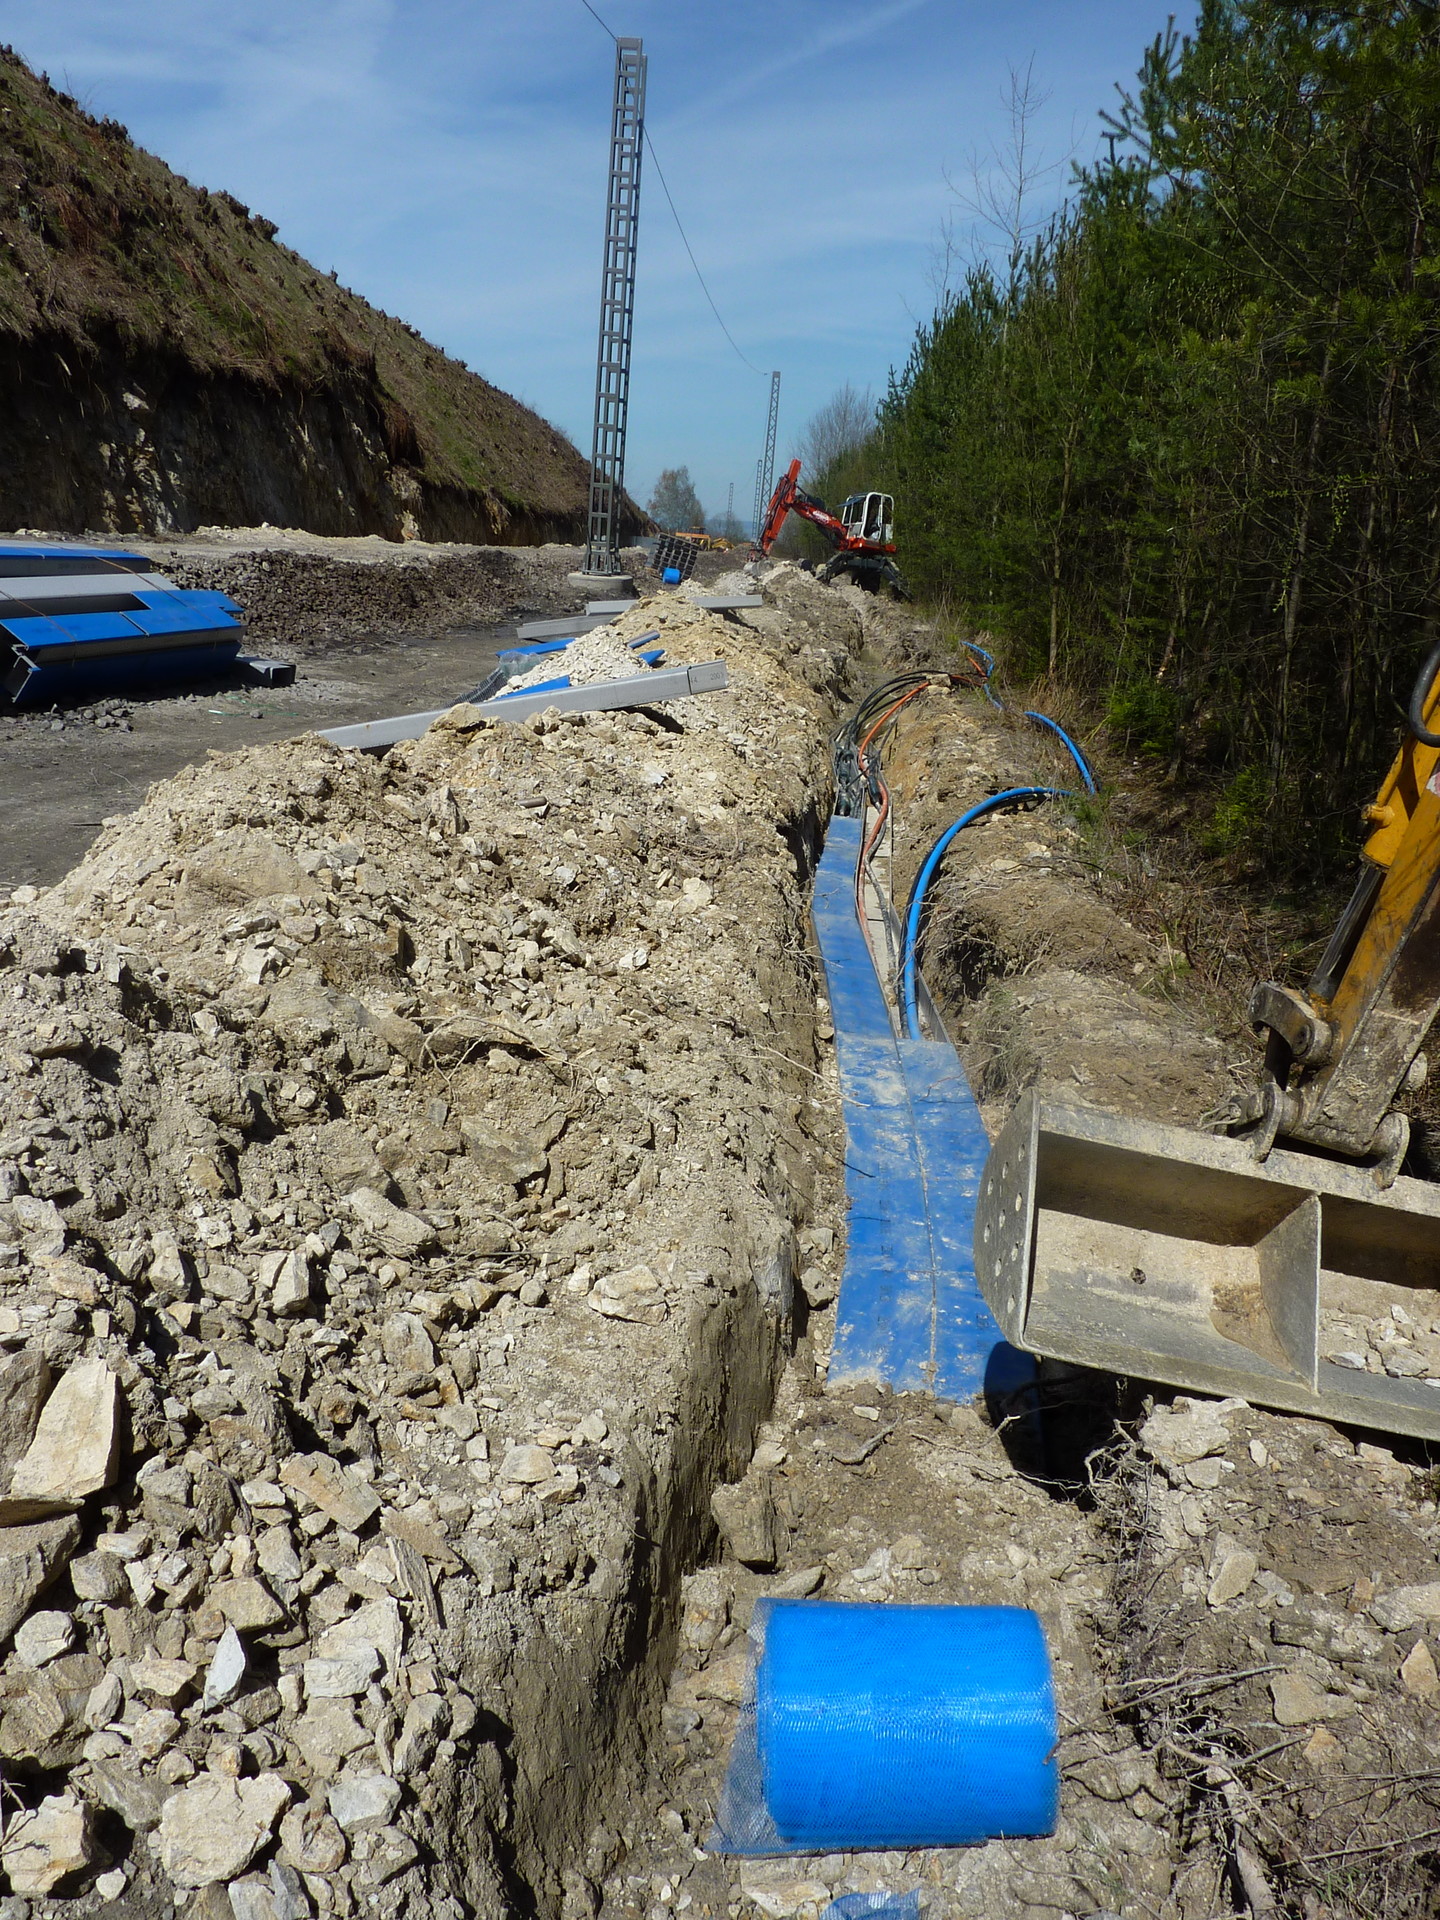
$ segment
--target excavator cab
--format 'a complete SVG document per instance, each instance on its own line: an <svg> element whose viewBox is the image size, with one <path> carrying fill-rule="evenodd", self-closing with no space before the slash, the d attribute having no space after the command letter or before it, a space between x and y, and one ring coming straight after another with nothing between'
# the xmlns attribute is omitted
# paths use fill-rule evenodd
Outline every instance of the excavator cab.
<svg viewBox="0 0 1440 1920"><path fill-rule="evenodd" d="M841 505L839 517L849 533L853 536L875 544L893 546L893 496L878 492L852 494Z"/></svg>

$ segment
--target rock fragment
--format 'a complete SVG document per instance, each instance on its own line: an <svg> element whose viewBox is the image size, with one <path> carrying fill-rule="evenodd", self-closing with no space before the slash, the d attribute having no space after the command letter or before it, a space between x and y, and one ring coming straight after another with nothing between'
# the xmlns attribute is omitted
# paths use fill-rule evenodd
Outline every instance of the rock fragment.
<svg viewBox="0 0 1440 1920"><path fill-rule="evenodd" d="M1324 1692L1304 1673L1292 1671L1275 1676L1270 1683L1275 1722L1282 1727L1298 1727L1331 1719L1353 1712L1356 1704L1353 1699Z"/></svg>
<svg viewBox="0 0 1440 1920"><path fill-rule="evenodd" d="M278 1318L298 1317L308 1312L312 1304L312 1278L309 1260L303 1248L295 1248L284 1254L267 1257L261 1272L262 1283L269 1288L271 1312Z"/></svg>
<svg viewBox="0 0 1440 1920"><path fill-rule="evenodd" d="M345 1839L337 1823L320 1803L312 1801L286 1812L280 1827L281 1852L284 1859L301 1873L322 1874L334 1872L344 1861L346 1853Z"/></svg>
<svg viewBox="0 0 1440 1920"><path fill-rule="evenodd" d="M9 1638L28 1612L35 1599L60 1575L80 1542L80 1526L73 1514L35 1523L0 1528L0 1642Z"/></svg>
<svg viewBox="0 0 1440 1920"><path fill-rule="evenodd" d="M80 1506L85 1498L114 1484L118 1468L118 1379L102 1358L79 1360L67 1370L44 1403L31 1443L14 1469L8 1501L0 1503L0 1515L13 1511L16 1518L27 1518L36 1513Z"/></svg>
<svg viewBox="0 0 1440 1920"><path fill-rule="evenodd" d="M542 1484L554 1476L555 1464L550 1451L537 1445L524 1445L511 1448L500 1463L500 1479L506 1483L525 1486Z"/></svg>
<svg viewBox="0 0 1440 1920"><path fill-rule="evenodd" d="M1423 1700L1431 1700L1440 1690L1440 1674L1427 1643L1418 1639L1400 1666L1399 1673L1401 1683L1406 1692Z"/></svg>
<svg viewBox="0 0 1440 1920"><path fill-rule="evenodd" d="M1241 1548L1225 1555L1208 1589L1207 1602L1212 1607L1220 1607L1237 1598L1248 1589L1258 1570L1258 1558L1252 1553Z"/></svg>
<svg viewBox="0 0 1440 1920"><path fill-rule="evenodd" d="M76 1635L75 1620L70 1614L54 1611L41 1611L30 1615L16 1630L13 1643L15 1656L22 1665L38 1669L68 1651L73 1646Z"/></svg>
<svg viewBox="0 0 1440 1920"><path fill-rule="evenodd" d="M728 1547L736 1559L753 1568L766 1569L774 1567L777 1557L776 1514L773 1497L767 1481L756 1478L730 1486L717 1487L711 1497L711 1513Z"/></svg>
<svg viewBox="0 0 1440 1920"><path fill-rule="evenodd" d="M8 1818L0 1858L13 1892L22 1895L47 1895L69 1877L90 1865L95 1856L92 1809L75 1795L47 1796L33 1811L21 1810Z"/></svg>
<svg viewBox="0 0 1440 1920"><path fill-rule="evenodd" d="M273 1771L245 1781L208 1773L171 1796L164 1805L159 1824L159 1853L164 1870L179 1887L197 1888L237 1878L270 1837L290 1797L290 1786Z"/></svg>
<svg viewBox="0 0 1440 1920"><path fill-rule="evenodd" d="M1200 1401L1182 1395L1169 1407L1158 1407L1141 1427L1139 1436L1142 1446L1164 1467L1178 1469L1213 1455L1223 1454L1230 1440L1226 1417L1239 1403Z"/></svg>
<svg viewBox="0 0 1440 1920"><path fill-rule="evenodd" d="M39 1346L31 1346L11 1355L0 1368L0 1488L8 1487L15 1467L32 1442L43 1405L51 1387L51 1369Z"/></svg>
<svg viewBox="0 0 1440 1920"><path fill-rule="evenodd" d="M260 1580L252 1576L241 1576L214 1583L206 1598L207 1607L240 1633L259 1632L279 1625L286 1617L285 1609Z"/></svg>
<svg viewBox="0 0 1440 1920"><path fill-rule="evenodd" d="M387 1252L401 1258L412 1258L435 1244L436 1232L428 1223L412 1213L398 1207L368 1187L360 1187L348 1197L346 1205L368 1234Z"/></svg>
<svg viewBox="0 0 1440 1920"><path fill-rule="evenodd" d="M380 1508L380 1501L368 1485L350 1474L327 1454L292 1455L280 1468L280 1483L297 1491L338 1525L352 1532L359 1532Z"/></svg>
<svg viewBox="0 0 1440 1920"><path fill-rule="evenodd" d="M392 1776L377 1772L344 1772L331 1785L327 1797L330 1812L339 1827L347 1833L363 1826L386 1824L398 1807L403 1789Z"/></svg>
<svg viewBox="0 0 1440 1920"><path fill-rule="evenodd" d="M606 1317L642 1325L659 1326L667 1318L668 1308L661 1292L659 1280L650 1268L640 1265L599 1279L586 1299L592 1310Z"/></svg>

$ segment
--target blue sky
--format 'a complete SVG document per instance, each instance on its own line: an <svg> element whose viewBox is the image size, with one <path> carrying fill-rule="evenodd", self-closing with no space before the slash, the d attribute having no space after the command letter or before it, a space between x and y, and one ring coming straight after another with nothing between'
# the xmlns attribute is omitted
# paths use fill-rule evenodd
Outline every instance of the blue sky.
<svg viewBox="0 0 1440 1920"><path fill-rule="evenodd" d="M647 127L717 307L758 375L733 353L706 305L653 172L644 174L627 482L643 502L662 466L687 464L708 510L722 512L733 479L737 512L748 521L772 367L782 370L780 453L842 382L880 392L934 298L943 226L968 245L966 210L956 197L1007 143L1007 75L1028 65L1045 100L1030 128L1041 161L1094 152L1099 116L1172 9L1160 0L737 0L724 8L668 0L595 0L615 32L643 36L649 63ZM98 115L107 113L192 182L230 191L277 222L285 242L555 421L589 452L613 47L579 0L126 0L0 0L0 36ZM1036 187L1034 212L1058 198L1058 171Z"/></svg>

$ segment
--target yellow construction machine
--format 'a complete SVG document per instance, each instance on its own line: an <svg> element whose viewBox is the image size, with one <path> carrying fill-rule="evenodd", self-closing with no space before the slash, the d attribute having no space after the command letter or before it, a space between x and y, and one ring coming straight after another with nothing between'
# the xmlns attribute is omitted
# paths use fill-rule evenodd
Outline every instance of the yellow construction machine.
<svg viewBox="0 0 1440 1920"><path fill-rule="evenodd" d="M1053 1104L1031 1092L1011 1117L988 1157L976 1206L975 1269L988 1302L1013 1345L1044 1356L1376 1428L1440 1439L1440 1185L1400 1174L1411 1129L1396 1100L1425 1080L1424 1042L1440 1001L1440 646L1424 665L1409 707L1409 732L1372 806L1359 883L1304 994L1270 982L1254 990L1249 1017L1267 1045L1259 1086L1235 1102L1214 1136Z"/></svg>

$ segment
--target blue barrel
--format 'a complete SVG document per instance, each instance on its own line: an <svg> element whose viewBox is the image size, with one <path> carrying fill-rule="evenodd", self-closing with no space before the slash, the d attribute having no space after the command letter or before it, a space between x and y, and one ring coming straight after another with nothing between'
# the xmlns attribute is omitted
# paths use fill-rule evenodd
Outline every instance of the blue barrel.
<svg viewBox="0 0 1440 1920"><path fill-rule="evenodd" d="M1049 1659L1041 1625L1032 1611L1015 1608L774 1601L767 1607L763 1651L756 1673L756 1731L764 1804L782 1840L797 1850L821 1852L963 1845L1001 1836L1028 1837L1052 1834L1058 1818L1057 1724Z"/></svg>
<svg viewBox="0 0 1440 1920"><path fill-rule="evenodd" d="M680 585L682 578L681 571L674 566L664 568L661 576L664 584L673 586Z"/></svg>

